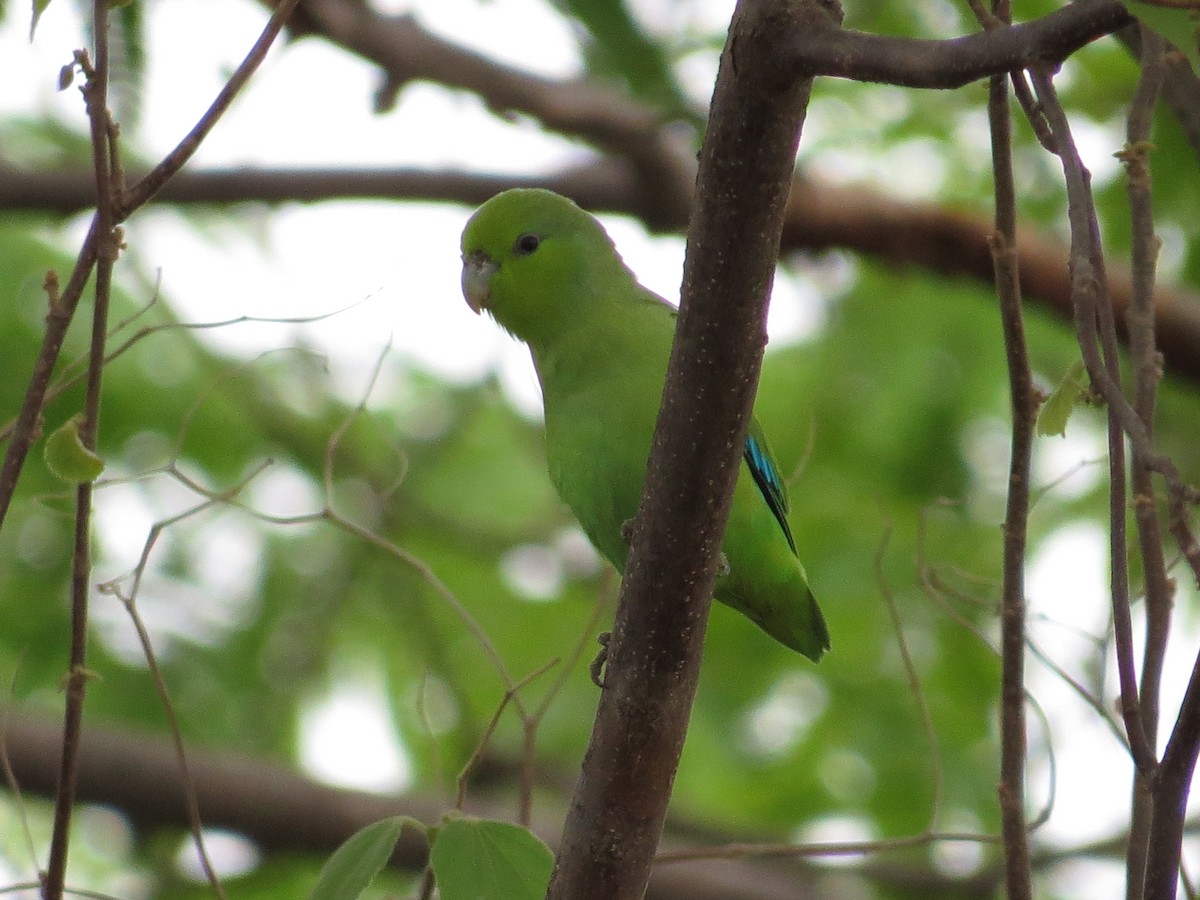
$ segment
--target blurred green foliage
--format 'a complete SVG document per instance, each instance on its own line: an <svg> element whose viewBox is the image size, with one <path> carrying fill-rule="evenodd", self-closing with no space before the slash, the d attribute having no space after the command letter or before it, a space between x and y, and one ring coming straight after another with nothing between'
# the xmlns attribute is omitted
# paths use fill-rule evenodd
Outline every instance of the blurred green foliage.
<svg viewBox="0 0 1200 900"><path fill-rule="evenodd" d="M100 452L109 463L98 492L97 571L115 577L112 559L133 559L153 526L248 481L236 504L218 503L163 530L137 600L160 642L155 646L186 737L197 744L295 761L304 710L347 674L382 681L416 792L451 796L453 779L480 741L507 688L491 657L447 595L461 603L514 680L566 658L575 663L536 731L539 802L557 811L585 747L597 694L585 671L593 649L592 611L613 596L611 573L575 561L564 540L572 525L544 476L540 428L515 410L495 380L454 387L394 355L384 359L384 384L359 415L333 388L318 362L298 349L246 361L230 358L175 320L168 297L150 306L137 246L124 258L113 322L133 317L112 347L143 326L157 326L107 367ZM786 260L798 278L835 266L847 273L813 337L768 352L757 410L785 470L795 467L793 529L833 635L832 653L814 668L718 605L712 616L700 689L676 787L675 820L716 838L790 839L826 819L851 820L875 838L898 837L964 820L996 828L997 609L1008 401L999 323L989 287L856 259ZM886 182L889 154L918 152L925 161L929 197L956 207L989 209L990 160L977 150L984 93L980 87L918 96L892 89L833 82L819 84L801 162L820 168L824 153L857 153L867 177ZM0 675L25 707L57 711L68 630L70 496L33 453L0 542ZM45 270L69 271L77 227L49 216L22 215L0 222L0 421L16 414L40 337ZM710 34L679 40L642 31L631 3L559 4L586 34L588 69L676 115L684 93L674 65ZM164 715L118 599L99 594L89 666L101 675L88 692L88 720L162 732ZM1071 116L1092 123L1115 152L1136 69L1121 46L1103 40L1066 64L1063 95ZM1191 236L1200 224L1194 191L1195 158L1166 116L1156 124L1156 203L1165 233ZM1054 162L1018 127L1023 218L1047 230L1060 227L1064 208ZM0 121L0 164L79 161L80 138L51 123ZM1168 381L1161 405L1160 437L1192 481L1200 480L1200 453L1194 440L1200 405L1195 385ZM320 860L271 856L236 883L239 898L299 896L313 883ZM110 865L142 872L163 899L207 896L174 868L177 834L164 844L149 839ZM1068 522L1103 520L1106 493L1099 482L1083 493L1040 496L1031 525L1033 545ZM1055 384L1077 354L1064 323L1032 310L1028 322L1034 367L1045 387ZM914 4L853 4L847 25L870 31L920 34L945 4ZM308 521L285 524L256 515L255 486L281 472L310 504ZM1129 243L1123 185L1115 170L1096 183L1105 236L1118 260ZM547 598L507 576L521 547L558 573ZM488 745L488 758L510 768L523 752L524 732L509 710ZM1185 240L1166 273L1186 286L1200 282L1200 249ZM81 409L81 389L69 384L45 410L47 434ZM238 536L240 578L213 577L227 533ZM536 709L562 670L562 662L520 692L527 709ZM894 603L923 691L917 702L887 603ZM68 336L63 362L78 358L87 343L82 316ZM378 542L318 518L326 502ZM928 847L893 855L915 867L931 866ZM129 71L139 78L143 57L130 30ZM120 21L133 29L143 4L134 3ZM324 468L332 452L332 496L324 496ZM936 780L942 797L937 822L930 819ZM960 590L931 590L929 572ZM928 707L935 747L924 730L922 704ZM1053 7L1043 2L1020 7L1029 16ZM502 778L497 793L515 797L515 786ZM391 875L382 890L408 890ZM177 472L211 493L196 493Z"/></svg>

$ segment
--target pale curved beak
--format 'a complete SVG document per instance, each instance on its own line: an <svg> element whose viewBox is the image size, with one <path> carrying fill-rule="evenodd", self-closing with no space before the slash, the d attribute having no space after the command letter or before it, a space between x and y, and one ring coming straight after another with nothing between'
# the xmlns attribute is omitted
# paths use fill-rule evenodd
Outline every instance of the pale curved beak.
<svg viewBox="0 0 1200 900"><path fill-rule="evenodd" d="M490 297L492 279L499 267L484 251L476 250L464 255L461 279L462 291L468 305L477 315L487 308Z"/></svg>

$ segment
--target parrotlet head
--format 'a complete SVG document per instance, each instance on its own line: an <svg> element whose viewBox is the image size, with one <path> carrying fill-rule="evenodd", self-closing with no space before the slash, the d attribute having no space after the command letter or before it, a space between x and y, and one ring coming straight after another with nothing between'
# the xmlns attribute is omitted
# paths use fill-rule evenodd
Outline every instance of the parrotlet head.
<svg viewBox="0 0 1200 900"><path fill-rule="evenodd" d="M469 306L476 314L486 310L506 331L533 344L586 313L589 305L597 301L597 289L612 283L612 277L631 278L600 222L569 199L544 189L514 189L498 194L480 207L469 220L462 235L462 291Z"/></svg>

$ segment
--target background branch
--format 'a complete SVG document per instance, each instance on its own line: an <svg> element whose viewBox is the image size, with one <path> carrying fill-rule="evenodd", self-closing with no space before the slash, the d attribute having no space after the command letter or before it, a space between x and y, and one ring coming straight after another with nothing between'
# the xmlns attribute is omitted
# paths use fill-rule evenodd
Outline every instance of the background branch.
<svg viewBox="0 0 1200 900"><path fill-rule="evenodd" d="M1087 43L1130 24L1133 19L1123 5L1115 0L1077 0L1039 19L949 40L905 38L845 31L827 34L816 31L794 33L791 43L791 70L798 75L843 77L855 80L921 88L946 89L960 87L980 79L1045 63L1058 63Z"/></svg>
<svg viewBox="0 0 1200 900"><path fill-rule="evenodd" d="M374 821L400 813L428 823L438 823L447 805L442 797L415 794L393 797L335 788L309 780L284 767L252 757L191 747L187 759L206 826L231 830L246 836L265 852L305 852L326 856L357 830ZM80 801L118 807L138 830L187 829L188 821L176 753L168 741L154 735L89 726L82 735L78 768ZM665 866L655 871L646 900L800 900L811 895L815 875L811 867L756 860L717 860L682 866ZM4 748L13 773L25 792L53 797L61 733L53 723L28 715L10 715L4 728ZM400 838L391 865L416 874L424 869L427 849L423 839L407 830ZM486 789L472 789L464 808L471 814L500 819L510 819L514 811L510 800L480 800ZM551 813L533 819L534 832L555 845L559 819Z"/></svg>
<svg viewBox="0 0 1200 900"><path fill-rule="evenodd" d="M414 80L426 80L475 93L497 114L517 113L532 116L548 129L583 140L626 161L639 174L638 214L653 227L664 221L686 220L693 182L689 171L678 162L691 154L669 140L658 112L605 86L585 81L556 81L504 66L429 33L411 15L386 15L365 4L336 0L302 0L294 29L299 34L315 34L378 65L386 78L376 107L386 108L402 86Z"/></svg>
<svg viewBox="0 0 1200 900"><path fill-rule="evenodd" d="M435 823L447 808L443 797L416 792L393 796L334 787L311 780L283 765L247 754L189 746L186 753L206 826L240 833L266 853L306 853L327 856L355 831L384 817L400 814ZM163 830L185 832L189 825L177 754L169 740L153 733L91 725L83 730L78 769L78 801L118 809L143 839ZM646 900L790 900L821 896L819 885L823 869L803 860L754 858L756 844L744 840L749 858L692 859L687 863L655 866ZM32 713L9 713L4 717L2 754L26 796L53 797L61 735L59 723ZM881 887L955 897L978 897L990 893L998 884L999 870L989 866L970 876L948 876L934 868L879 856L851 869ZM492 759L468 792L467 813L504 820L513 814L507 781L518 777ZM1118 834L1077 846L1034 852L1033 865L1043 868L1076 858L1120 858L1129 836ZM669 820L663 847L700 850L699 842L729 845L731 837ZM424 870L427 847L417 834L404 833L391 860L392 867L415 875ZM555 847L559 812L551 805L533 820L533 831ZM1189 821L1189 834L1198 826Z"/></svg>
<svg viewBox="0 0 1200 900"><path fill-rule="evenodd" d="M309 202L337 199L441 200L473 206L512 186L536 186L556 190L590 210L642 216L641 180L625 163L609 158L555 174L524 177L402 169L249 169L184 171L166 184L156 197L160 203L203 204ZM783 253L847 250L894 265L923 267L943 275L991 281L994 275L990 243L993 226L985 217L935 204L902 200L868 187L831 185L805 176L794 179L785 215L781 247ZM1072 316L1067 249L1062 239L1030 225L1018 227L1015 248L1025 302L1038 302L1069 322ZM1176 375L1200 382L1200 294L1160 284L1153 292L1158 344L1166 370ZM38 173L0 169L0 209L72 213L88 207L90 194L85 173ZM1126 267L1110 266L1109 284L1119 329L1125 320L1133 289L1132 273ZM646 227L681 234L688 218L668 219L659 215Z"/></svg>

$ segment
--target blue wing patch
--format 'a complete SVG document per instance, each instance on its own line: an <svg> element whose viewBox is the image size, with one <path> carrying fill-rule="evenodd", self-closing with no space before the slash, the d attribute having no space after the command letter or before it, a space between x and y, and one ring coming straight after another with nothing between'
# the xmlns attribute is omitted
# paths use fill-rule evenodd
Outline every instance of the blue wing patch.
<svg viewBox="0 0 1200 900"><path fill-rule="evenodd" d="M780 526L793 553L798 555L787 517L788 505L785 486L772 457L764 444L752 433L747 438L744 456L754 480Z"/></svg>

